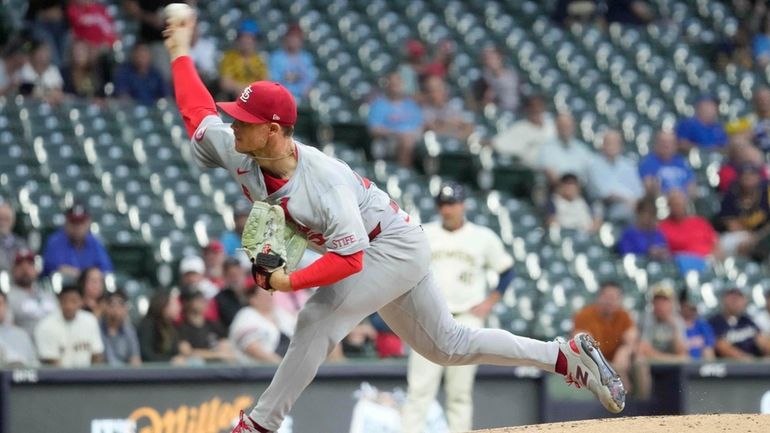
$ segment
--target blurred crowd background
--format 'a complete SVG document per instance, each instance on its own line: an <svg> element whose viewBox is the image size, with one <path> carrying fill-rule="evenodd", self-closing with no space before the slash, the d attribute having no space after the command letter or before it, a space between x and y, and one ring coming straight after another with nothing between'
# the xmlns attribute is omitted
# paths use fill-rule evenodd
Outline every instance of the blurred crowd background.
<svg viewBox="0 0 770 433"><path fill-rule="evenodd" d="M234 98L251 81L269 79L286 85L300 104L297 138L341 159L379 185L421 222L438 218L434 196L442 180L452 179L466 184L465 218L496 230L515 259L516 276L488 319L488 324L545 340L579 330L591 330L622 375L631 375L647 362L770 357L770 185L767 180L770 145L770 19L766 2L742 0L493 1L383 0L219 0L188 2L199 9L192 59L217 100ZM164 1L3 1L0 16L0 284L0 364L73 367L101 363L138 366L149 361L193 365L209 362L277 362L285 350L297 313L310 293L274 294L254 289L245 255L237 251L249 204L225 171L201 171L193 162L172 94L168 57L162 42ZM407 350L376 315L357 327L330 358L402 357ZM643 389L644 377L632 379Z"/></svg>

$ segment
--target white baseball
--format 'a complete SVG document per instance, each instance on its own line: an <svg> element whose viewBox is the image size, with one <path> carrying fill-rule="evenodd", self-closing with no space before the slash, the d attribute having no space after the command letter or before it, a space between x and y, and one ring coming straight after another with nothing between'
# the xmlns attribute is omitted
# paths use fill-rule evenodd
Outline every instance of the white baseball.
<svg viewBox="0 0 770 433"><path fill-rule="evenodd" d="M164 11L167 22L171 25L179 25L186 20L190 19L194 17L195 13L194 9L188 5L184 3L171 3L165 7Z"/></svg>

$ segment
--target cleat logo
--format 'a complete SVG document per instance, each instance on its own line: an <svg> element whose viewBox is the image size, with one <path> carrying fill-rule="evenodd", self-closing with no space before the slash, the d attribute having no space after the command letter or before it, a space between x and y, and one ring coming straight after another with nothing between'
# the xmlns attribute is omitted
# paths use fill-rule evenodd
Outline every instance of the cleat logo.
<svg viewBox="0 0 770 433"><path fill-rule="evenodd" d="M587 370L585 371L578 365L576 369L576 381L584 386L587 386L588 376L588 372Z"/></svg>
<svg viewBox="0 0 770 433"><path fill-rule="evenodd" d="M580 353L580 352L575 341L575 339L573 339L569 341L569 346L570 348L574 353L579 355Z"/></svg>

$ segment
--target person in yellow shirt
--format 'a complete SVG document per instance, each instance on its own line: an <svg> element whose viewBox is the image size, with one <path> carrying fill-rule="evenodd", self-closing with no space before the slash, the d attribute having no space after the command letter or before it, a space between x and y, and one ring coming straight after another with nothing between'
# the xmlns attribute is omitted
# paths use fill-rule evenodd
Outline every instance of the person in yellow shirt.
<svg viewBox="0 0 770 433"><path fill-rule="evenodd" d="M258 50L257 38L259 34L259 26L254 20L244 20L239 27L235 48L225 52L220 64L220 87L230 98L234 98L241 94L242 90L251 83L255 81L268 80L267 64L262 55Z"/></svg>

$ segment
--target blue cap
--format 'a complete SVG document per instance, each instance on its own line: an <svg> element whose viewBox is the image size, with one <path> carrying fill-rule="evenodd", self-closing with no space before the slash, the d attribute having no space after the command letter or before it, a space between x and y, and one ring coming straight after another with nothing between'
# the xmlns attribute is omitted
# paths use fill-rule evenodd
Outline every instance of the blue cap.
<svg viewBox="0 0 770 433"><path fill-rule="evenodd" d="M697 104L706 101L710 101L715 103L719 103L716 97L712 94L708 93L701 93L701 94L697 96L695 103Z"/></svg>
<svg viewBox="0 0 770 433"><path fill-rule="evenodd" d="M436 199L437 205L456 203L465 201L466 195L464 186L456 182L447 182L442 184Z"/></svg>
<svg viewBox="0 0 770 433"><path fill-rule="evenodd" d="M249 34L255 37L259 35L260 29L258 24L256 21L249 19L242 21L240 25L238 30L238 34Z"/></svg>

